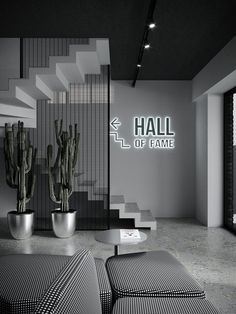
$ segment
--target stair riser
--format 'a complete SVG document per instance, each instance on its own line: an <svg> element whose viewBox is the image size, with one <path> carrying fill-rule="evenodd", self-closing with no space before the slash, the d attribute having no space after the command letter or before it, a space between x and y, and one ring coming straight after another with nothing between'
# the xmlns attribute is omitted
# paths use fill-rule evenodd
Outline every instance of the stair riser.
<svg viewBox="0 0 236 314"><path fill-rule="evenodd" d="M125 204L110 204L110 209L113 210L118 210L116 209L120 210L123 210L124 212L125 208Z"/></svg>

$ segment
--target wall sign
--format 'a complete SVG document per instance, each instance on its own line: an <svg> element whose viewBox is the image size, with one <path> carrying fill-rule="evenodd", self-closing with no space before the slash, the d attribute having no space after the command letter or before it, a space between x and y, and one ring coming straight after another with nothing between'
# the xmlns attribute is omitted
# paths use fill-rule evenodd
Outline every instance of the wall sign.
<svg viewBox="0 0 236 314"><path fill-rule="evenodd" d="M155 150L156 149L175 149L175 133L172 129L171 122L171 117L167 116L163 117L157 116L155 117L151 116L147 117L141 116L135 116L133 119L133 126L131 132L132 136L134 137L132 145L131 145L123 138L118 134L118 130L121 125L118 117L113 118L109 125L112 127L112 132L110 134L113 138L115 142L119 143L122 149L129 149L132 147L136 149L140 149L147 148Z"/></svg>

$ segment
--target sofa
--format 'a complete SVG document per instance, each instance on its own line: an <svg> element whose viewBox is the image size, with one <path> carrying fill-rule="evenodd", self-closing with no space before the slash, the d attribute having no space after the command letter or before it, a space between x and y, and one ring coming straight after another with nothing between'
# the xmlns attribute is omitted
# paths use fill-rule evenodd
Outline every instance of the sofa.
<svg viewBox="0 0 236 314"><path fill-rule="evenodd" d="M201 287L191 276L179 261L166 251L158 251L119 255L110 257L105 264L102 259L93 258L91 252L85 249L81 249L72 256L38 255L10 255L0 257L0 313L18 313L53 314L67 313L74 314L152 314L156 313L165 314L181 314L185 313L194 314L215 314L220 312L206 299L205 293Z"/></svg>

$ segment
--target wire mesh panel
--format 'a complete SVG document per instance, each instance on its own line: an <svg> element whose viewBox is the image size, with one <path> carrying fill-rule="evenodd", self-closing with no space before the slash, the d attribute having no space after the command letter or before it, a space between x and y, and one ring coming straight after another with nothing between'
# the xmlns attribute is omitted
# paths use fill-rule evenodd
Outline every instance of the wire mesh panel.
<svg viewBox="0 0 236 314"><path fill-rule="evenodd" d="M235 122L234 109L234 95L236 92L236 88L235 88L224 94L224 223L225 227L234 232L236 232L236 225L234 222L234 210L236 206L235 193L235 181L236 177L235 170L235 164L234 162L236 159L234 155L235 150L235 143L234 135L235 137L234 126Z"/></svg>
<svg viewBox="0 0 236 314"><path fill-rule="evenodd" d="M49 197L47 164L46 159L47 149L47 145L52 144L54 152L53 158L56 158L57 147L54 128L54 121L62 118L64 130L69 128L70 124L77 124L80 135L79 153L73 181L73 186L74 192L70 199L70 209L77 209L77 229L105 229L109 227L109 154L108 128L109 124L109 66L102 66L100 74L86 75L84 84L71 83L68 92L56 92L53 101L43 100L37 102L37 129L30 129L30 135L33 145L38 148L36 168L37 179L34 196L30 204L31 208L35 210L36 214L36 229L45 230L51 229L51 210L59 206L52 202ZM88 44L88 39L64 38L29 38L23 40L23 74L27 79L30 67L45 67L49 66L49 56L65 56L69 54L69 44Z"/></svg>

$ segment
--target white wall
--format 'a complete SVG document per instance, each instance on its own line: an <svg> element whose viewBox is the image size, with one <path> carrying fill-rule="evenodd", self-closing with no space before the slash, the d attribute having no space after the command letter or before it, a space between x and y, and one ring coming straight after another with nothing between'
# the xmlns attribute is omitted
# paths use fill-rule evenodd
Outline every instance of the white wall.
<svg viewBox="0 0 236 314"><path fill-rule="evenodd" d="M19 38L0 38L0 90L7 90L8 88L8 79L11 78L19 78L20 74L20 42Z"/></svg>
<svg viewBox="0 0 236 314"><path fill-rule="evenodd" d="M208 176L207 180L208 186L208 226L211 227L221 226L223 223L223 95L208 95L208 115L207 113L208 121Z"/></svg>
<svg viewBox="0 0 236 314"><path fill-rule="evenodd" d="M194 106L191 102L191 81L138 81L136 87L132 88L130 82L124 81L113 81L112 86L114 90L114 101L111 105L111 118L118 116L122 124L119 130L119 135L125 138L128 143L132 143L133 139L132 130L132 120L135 115L140 116L170 116L172 119L172 125L176 135L175 139L176 148L173 150L152 150L145 148L142 150L137 150L133 148L129 150L122 150L118 144L111 139L111 195L125 195L126 201L133 202L137 202L141 210L150 209L155 217L191 217L195 215L195 118Z"/></svg>
<svg viewBox="0 0 236 314"><path fill-rule="evenodd" d="M207 191L208 188L207 183L207 145L208 143L206 133L207 135L207 96L200 98L196 106L196 217L202 224L207 225L208 220L207 213L207 200L208 202Z"/></svg>
<svg viewBox="0 0 236 314"><path fill-rule="evenodd" d="M209 227L221 226L223 223L223 98L219 95L203 95L196 103L196 217L200 222Z"/></svg>

